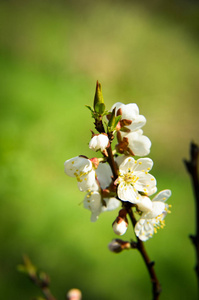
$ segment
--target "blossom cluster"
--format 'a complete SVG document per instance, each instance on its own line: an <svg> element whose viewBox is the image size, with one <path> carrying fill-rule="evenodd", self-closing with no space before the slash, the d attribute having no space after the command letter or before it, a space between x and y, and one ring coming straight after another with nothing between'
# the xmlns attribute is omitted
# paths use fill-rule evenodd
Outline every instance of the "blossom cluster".
<svg viewBox="0 0 199 300"><path fill-rule="evenodd" d="M94 109L89 108L95 121L95 128L97 133L92 132L92 136L89 144L89 148L96 152L101 152L102 158L94 157L90 159L82 155L74 157L65 161L64 165L66 174L77 179L77 184L80 191L85 193L84 202L84 208L91 210L91 221L95 222L99 217L102 212L113 210L120 208L118 215L112 225L114 231L117 235L121 235L125 233L128 227L127 211L126 206L131 207L136 215L136 223L134 229L136 235L140 240L145 241L152 237L158 228L164 227L165 223L164 219L169 210L170 205L166 204L166 200L171 196L171 191L167 189L157 193L157 183L155 177L149 173L154 165L152 159L145 157L150 153L151 143L150 139L144 135L142 128L146 122L145 116L139 114L138 106L134 103L126 104L119 102L115 103L109 111L105 111L105 107L101 92L101 86L97 83L94 105ZM115 138L116 142L115 149L112 151L112 143ZM153 199L149 198L154 194Z"/></svg>

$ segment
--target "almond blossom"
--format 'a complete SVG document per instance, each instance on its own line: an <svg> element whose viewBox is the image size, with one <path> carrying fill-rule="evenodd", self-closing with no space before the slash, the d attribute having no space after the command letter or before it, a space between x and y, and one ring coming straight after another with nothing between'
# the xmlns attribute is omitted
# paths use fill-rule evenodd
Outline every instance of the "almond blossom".
<svg viewBox="0 0 199 300"><path fill-rule="evenodd" d="M154 232L156 233L157 229L165 227L165 223L164 219L167 213L170 212L169 209L170 205L166 204L165 202L171 195L171 191L169 190L164 190L160 192L153 198L152 202L147 196L141 198L140 200L137 204L139 210L143 211L140 220L136 223L135 228L135 232L138 237L143 241L147 240L153 236Z"/></svg>
<svg viewBox="0 0 199 300"><path fill-rule="evenodd" d="M140 192L146 195L151 195L156 192L157 188L156 187L156 179L152 175L148 173L151 169L153 165L153 161L148 158L141 158L137 160L131 157L126 157L119 167L119 175L116 181L119 185L117 190L119 198L123 201L128 201L135 204L139 202L140 196Z"/></svg>
<svg viewBox="0 0 199 300"><path fill-rule="evenodd" d="M103 195L103 190L104 190L109 186L112 181L111 177L112 175L111 169L109 165L105 163L100 163L96 171L96 175L97 175L95 184L86 192L88 192L84 199L84 206L85 208L90 210L91 212L91 222L95 222L98 218L100 214L100 213L113 210L119 207L122 204L116 198L112 196L108 197Z"/></svg>
<svg viewBox="0 0 199 300"><path fill-rule="evenodd" d="M112 112L115 108L115 114L117 115L121 115L120 124L121 128L128 131L134 131L144 126L146 122L146 120L144 116L143 115L139 115L139 109L137 105L138 104L133 103L127 104L126 105L120 102L116 102L112 107L111 110Z"/></svg>
<svg viewBox="0 0 199 300"><path fill-rule="evenodd" d="M81 156L77 156L75 157L65 161L64 166L64 170L67 175L71 177L76 177L76 178L78 182L78 187L80 191L86 191L92 187L95 183L95 172L91 161L85 157Z"/></svg>

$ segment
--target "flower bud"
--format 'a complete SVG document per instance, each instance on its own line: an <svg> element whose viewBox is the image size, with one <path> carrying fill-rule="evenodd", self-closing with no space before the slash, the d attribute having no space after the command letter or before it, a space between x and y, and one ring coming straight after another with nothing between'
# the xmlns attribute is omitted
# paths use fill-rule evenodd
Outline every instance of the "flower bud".
<svg viewBox="0 0 199 300"><path fill-rule="evenodd" d="M114 221L112 225L113 229L113 230L117 235L121 235L125 234L126 231L128 226L128 221L126 217L126 210L122 209L123 210L120 210L119 214L115 221Z"/></svg>
<svg viewBox="0 0 199 300"><path fill-rule="evenodd" d="M103 151L107 148L109 144L109 140L107 135L105 134L101 134L97 135L94 135L91 139L91 140L89 144L89 148L95 151L99 150Z"/></svg>
<svg viewBox="0 0 199 300"><path fill-rule="evenodd" d="M103 97L101 87L101 85L97 80L96 89L94 100L94 111L99 114L101 115L103 114L105 110L105 106Z"/></svg>
<svg viewBox="0 0 199 300"><path fill-rule="evenodd" d="M130 249L131 248L131 244L128 241L126 242L119 239L115 239L111 241L108 245L109 250L115 253L119 253L124 250L126 249Z"/></svg>
<svg viewBox="0 0 199 300"><path fill-rule="evenodd" d="M82 295L80 290L78 289L72 289L68 291L67 295L67 299L70 300L80 300L82 299Z"/></svg>

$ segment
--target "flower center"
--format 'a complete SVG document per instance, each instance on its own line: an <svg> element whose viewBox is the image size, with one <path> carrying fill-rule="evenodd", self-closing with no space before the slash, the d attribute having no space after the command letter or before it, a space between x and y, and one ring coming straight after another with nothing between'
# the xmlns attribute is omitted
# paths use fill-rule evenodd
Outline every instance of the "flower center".
<svg viewBox="0 0 199 300"><path fill-rule="evenodd" d="M133 172L129 169L127 173L123 175L120 175L120 177L124 183L134 185L139 178L138 176L137 178L137 176L133 174Z"/></svg>

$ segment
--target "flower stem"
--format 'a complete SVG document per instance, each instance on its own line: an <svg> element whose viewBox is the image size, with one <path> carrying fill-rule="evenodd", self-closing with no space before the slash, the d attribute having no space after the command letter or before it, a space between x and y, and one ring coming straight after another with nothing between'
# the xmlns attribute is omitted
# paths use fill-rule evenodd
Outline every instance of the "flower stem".
<svg viewBox="0 0 199 300"><path fill-rule="evenodd" d="M152 285L153 300L158 300L161 292L161 286L155 272L154 266L154 262L150 260L150 259L147 253L143 242L138 238L137 239L137 248L141 255L145 263L149 273ZM118 176L118 171L112 152L111 146L107 149L108 155L108 162L112 170L114 180L116 180ZM136 224L136 220L132 210L132 204L128 202L123 202L123 206L124 206L131 220L133 227L134 228Z"/></svg>
<svg viewBox="0 0 199 300"><path fill-rule="evenodd" d="M152 285L153 300L158 300L161 292L161 286L155 272L154 266L155 262L151 261L146 251L144 244L140 239L136 237L137 239L137 248L141 255L145 263L149 273ZM135 217L133 213L131 204L127 202L125 202L124 205L131 220L133 227L135 227L136 221Z"/></svg>

